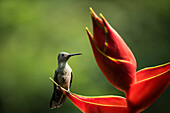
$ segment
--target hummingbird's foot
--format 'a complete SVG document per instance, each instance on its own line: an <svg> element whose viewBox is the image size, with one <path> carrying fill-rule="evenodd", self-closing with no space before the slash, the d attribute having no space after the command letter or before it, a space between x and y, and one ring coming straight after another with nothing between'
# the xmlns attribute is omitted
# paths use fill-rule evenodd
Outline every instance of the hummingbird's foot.
<svg viewBox="0 0 170 113"><path fill-rule="evenodd" d="M58 83L58 87L61 88L61 87Z"/></svg>
<svg viewBox="0 0 170 113"><path fill-rule="evenodd" d="M61 86L59 84L56 88L61 90Z"/></svg>
<svg viewBox="0 0 170 113"><path fill-rule="evenodd" d="M69 89L68 91L69 95L71 93Z"/></svg>
<svg viewBox="0 0 170 113"><path fill-rule="evenodd" d="M59 85L58 86L61 90L61 86Z"/></svg>

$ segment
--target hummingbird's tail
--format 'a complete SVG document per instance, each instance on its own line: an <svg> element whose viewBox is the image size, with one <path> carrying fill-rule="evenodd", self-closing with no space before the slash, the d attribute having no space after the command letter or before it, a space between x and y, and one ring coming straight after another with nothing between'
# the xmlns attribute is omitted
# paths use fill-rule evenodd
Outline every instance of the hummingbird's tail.
<svg viewBox="0 0 170 113"><path fill-rule="evenodd" d="M60 89L56 89L53 93L50 103L50 107L51 109L58 108L65 102L66 98L66 97L62 92Z"/></svg>

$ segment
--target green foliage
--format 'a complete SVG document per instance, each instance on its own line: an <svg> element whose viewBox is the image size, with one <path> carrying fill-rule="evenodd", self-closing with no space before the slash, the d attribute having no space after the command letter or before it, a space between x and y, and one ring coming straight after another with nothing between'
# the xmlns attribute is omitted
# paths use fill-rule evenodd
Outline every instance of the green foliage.
<svg viewBox="0 0 170 113"><path fill-rule="evenodd" d="M148 66L152 66L168 62L170 55L169 48L170 50L169 41L170 43L169 32L169 23L170 17L169 15L170 9L168 0L163 1L159 0L154 1L148 0L135 2L129 1L124 2L116 1L87 1L60 1L56 0L46 1L40 1L28 0L22 1L0 0L0 58L0 91L1 89L0 97L0 113L7 113L16 112L21 113L38 113L36 112L45 113L63 113L63 112L67 113L71 111L75 113L81 113L67 98L66 102L61 108L52 110L49 109L49 103L52 93L53 86L48 77L53 77L54 71L57 66L56 56L59 52L64 51L71 53L81 52L84 55L72 58L68 61L73 70L74 77L71 91L78 94L89 95L108 95L112 94L119 95L124 95L120 91L116 90L106 79L102 74L97 65L93 56L89 41L85 29L86 26L91 27L91 21L88 7L91 6L97 13L101 12L109 22L120 34L130 47L137 58L138 65L138 69ZM169 111L168 105L169 99L168 95L170 94L169 87L156 102L148 109L143 113L157 113Z"/></svg>

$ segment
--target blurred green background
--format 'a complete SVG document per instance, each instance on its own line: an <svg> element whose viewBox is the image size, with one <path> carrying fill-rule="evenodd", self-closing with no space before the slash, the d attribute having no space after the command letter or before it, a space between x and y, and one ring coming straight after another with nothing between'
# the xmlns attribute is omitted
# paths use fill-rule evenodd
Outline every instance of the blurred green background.
<svg viewBox="0 0 170 113"><path fill-rule="evenodd" d="M0 113L70 113L68 112L77 113L81 113L68 99L61 108L51 110L49 107L49 102L52 94L53 86L52 82L50 81L48 77L53 77L54 71L57 67L56 57L59 52L64 51L71 53L81 52L84 55L75 57L70 59L68 63L72 66L74 76L71 91L83 95L111 95L111 94L124 96L124 94L117 90L108 82L99 69L93 56L92 51L85 29L86 25L92 33L92 29L91 18L89 12L89 7L91 6L97 14L102 13L108 21L118 32L130 47L136 57L138 64L138 70L145 67L162 64L168 62L170 58L170 36L169 31L170 21L170 13L169 0L150 0L136 1L128 0L124 1L114 0L81 0L83 1L75 0L14 0L16 1L8 0L1 0L0 3ZM166 113L170 111L169 107L170 97L170 87L168 87L156 102L142 113Z"/></svg>

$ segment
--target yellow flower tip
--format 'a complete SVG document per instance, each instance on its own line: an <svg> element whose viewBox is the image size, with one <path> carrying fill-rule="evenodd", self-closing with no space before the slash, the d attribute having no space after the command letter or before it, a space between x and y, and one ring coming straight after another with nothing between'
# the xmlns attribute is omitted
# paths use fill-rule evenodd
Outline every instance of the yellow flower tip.
<svg viewBox="0 0 170 113"><path fill-rule="evenodd" d="M101 18L105 18L104 17L101 13L99 14Z"/></svg>
<svg viewBox="0 0 170 113"><path fill-rule="evenodd" d="M86 31L89 31L88 27L85 27Z"/></svg>
<svg viewBox="0 0 170 113"><path fill-rule="evenodd" d="M90 9L91 13L95 11L91 8L93 7L88 8Z"/></svg>
<svg viewBox="0 0 170 113"><path fill-rule="evenodd" d="M100 13L100 16L103 21L106 22L106 20L104 16Z"/></svg>
<svg viewBox="0 0 170 113"><path fill-rule="evenodd" d="M92 37L93 39L93 36L90 32L88 28L86 26L85 30L86 28L87 33L91 39Z"/></svg>
<svg viewBox="0 0 170 113"><path fill-rule="evenodd" d="M92 8L91 7L89 8L90 10L91 17L95 19L96 15L96 14Z"/></svg>

